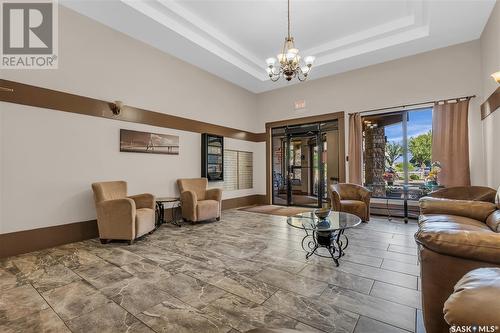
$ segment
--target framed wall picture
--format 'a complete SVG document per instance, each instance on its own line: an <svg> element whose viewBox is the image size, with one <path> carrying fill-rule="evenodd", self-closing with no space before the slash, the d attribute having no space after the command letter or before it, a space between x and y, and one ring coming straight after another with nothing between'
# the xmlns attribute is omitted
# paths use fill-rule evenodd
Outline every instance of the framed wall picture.
<svg viewBox="0 0 500 333"><path fill-rule="evenodd" d="M120 151L125 152L148 153L158 154L179 155L179 137L174 135L151 133L130 130L124 129L120 129Z"/></svg>

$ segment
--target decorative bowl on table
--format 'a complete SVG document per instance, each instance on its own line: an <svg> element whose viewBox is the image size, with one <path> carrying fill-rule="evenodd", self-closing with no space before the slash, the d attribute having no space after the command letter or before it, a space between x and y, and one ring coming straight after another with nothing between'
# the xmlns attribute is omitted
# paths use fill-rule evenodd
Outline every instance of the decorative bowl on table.
<svg viewBox="0 0 500 333"><path fill-rule="evenodd" d="M315 209L314 212L315 216L320 220L324 220L330 215L331 211L331 209L329 208L322 208L318 209Z"/></svg>

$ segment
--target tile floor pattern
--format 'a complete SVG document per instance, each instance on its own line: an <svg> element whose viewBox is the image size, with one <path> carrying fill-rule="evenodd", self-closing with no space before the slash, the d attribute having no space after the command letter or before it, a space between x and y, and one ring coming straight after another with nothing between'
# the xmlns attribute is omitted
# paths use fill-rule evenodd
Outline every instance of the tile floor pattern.
<svg viewBox="0 0 500 333"><path fill-rule="evenodd" d="M300 244L304 231L288 226L284 217L230 210L224 212L222 221L177 227L165 224L153 234L130 246L124 243L100 244L98 240L85 241L0 260L0 332L232 332L242 332L257 327L277 327L294 328L306 332L415 332L417 313L421 310L416 246L413 237L417 225L374 217L371 222L347 232L350 242L347 253L337 268L331 260L314 256L307 261Z"/></svg>

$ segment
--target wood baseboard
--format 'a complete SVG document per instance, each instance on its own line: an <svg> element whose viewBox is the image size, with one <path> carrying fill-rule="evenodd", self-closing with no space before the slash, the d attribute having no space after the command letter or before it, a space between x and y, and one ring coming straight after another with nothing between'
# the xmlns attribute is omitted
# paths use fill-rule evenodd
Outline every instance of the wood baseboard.
<svg viewBox="0 0 500 333"><path fill-rule="evenodd" d="M0 234L0 258L8 257L39 250L98 237L97 220L86 221L54 226L2 234ZM266 195L251 195L247 196L223 200L222 205L223 210L265 203ZM171 212L165 212L167 218L170 216Z"/></svg>
<svg viewBox="0 0 500 333"><path fill-rule="evenodd" d="M248 206L253 205L262 204L266 204L266 195L250 195L248 196L235 198L223 200L222 205L222 209L224 210L231 209Z"/></svg>
<svg viewBox="0 0 500 333"><path fill-rule="evenodd" d="M98 237L97 220L91 220L89 221L79 222L62 225L41 228L22 231L3 234L0 234L0 258L7 257L39 250L65 244Z"/></svg>

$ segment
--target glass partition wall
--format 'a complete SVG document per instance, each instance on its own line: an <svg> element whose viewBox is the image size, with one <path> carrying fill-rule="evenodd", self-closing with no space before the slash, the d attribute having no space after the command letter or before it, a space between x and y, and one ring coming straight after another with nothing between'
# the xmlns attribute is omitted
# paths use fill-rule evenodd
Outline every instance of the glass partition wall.
<svg viewBox="0 0 500 333"><path fill-rule="evenodd" d="M374 212L391 215L388 200L400 200L391 204L392 210L392 215L414 215L408 212L408 201L417 200L433 189L425 180L431 169L432 133L432 107L429 108L417 109L365 116L362 118L363 124L363 165L364 185L372 190L372 197L386 200L386 207L377 207L376 200L372 208Z"/></svg>
<svg viewBox="0 0 500 333"><path fill-rule="evenodd" d="M337 182L339 177L339 134L337 121L330 122L309 124L275 128L271 129L272 137L272 154L273 194L272 203L276 205L316 207L320 207L329 202L327 187L329 183Z"/></svg>

